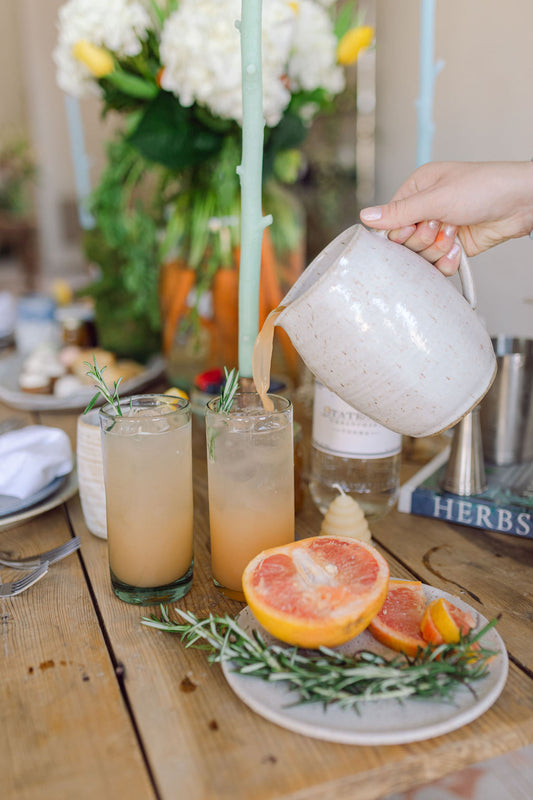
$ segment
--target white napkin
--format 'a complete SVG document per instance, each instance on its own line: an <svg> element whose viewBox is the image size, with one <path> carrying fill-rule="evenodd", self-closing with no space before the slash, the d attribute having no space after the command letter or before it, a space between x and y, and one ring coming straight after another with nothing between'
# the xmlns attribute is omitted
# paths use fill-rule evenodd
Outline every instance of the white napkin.
<svg viewBox="0 0 533 800"><path fill-rule="evenodd" d="M65 432L59 429L45 426L34 425L0 435L0 494L25 499L49 484L57 477L66 475L72 471L73 465L72 451L69 438Z"/></svg>

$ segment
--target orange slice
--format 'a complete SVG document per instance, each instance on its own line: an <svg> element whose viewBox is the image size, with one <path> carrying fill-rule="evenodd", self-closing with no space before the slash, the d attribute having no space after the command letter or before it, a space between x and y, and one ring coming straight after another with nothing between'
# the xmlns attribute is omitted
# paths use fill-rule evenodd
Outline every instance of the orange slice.
<svg viewBox="0 0 533 800"><path fill-rule="evenodd" d="M421 637L420 628L427 601L423 589L422 583L418 581L390 580L387 594L383 606L375 618L370 623L368 629L376 639L390 648L410 656L416 655L418 649L426 647L428 643Z"/></svg>
<svg viewBox="0 0 533 800"><path fill-rule="evenodd" d="M430 603L427 607L421 622L421 632L425 641L436 645L444 643L454 643L459 642L461 634L465 635L476 625L471 613L462 611L444 598L438 598Z"/></svg>
<svg viewBox="0 0 533 800"><path fill-rule="evenodd" d="M260 624L271 634L282 641L305 648L332 647L343 644L359 634L379 611L386 596L389 574L387 562L373 546L353 538L321 535L263 551L248 564L243 573L243 590L250 609Z"/></svg>
<svg viewBox="0 0 533 800"><path fill-rule="evenodd" d="M189 399L188 394L184 391L180 389L175 387L171 387L164 392L164 395L182 398L187 400Z"/></svg>

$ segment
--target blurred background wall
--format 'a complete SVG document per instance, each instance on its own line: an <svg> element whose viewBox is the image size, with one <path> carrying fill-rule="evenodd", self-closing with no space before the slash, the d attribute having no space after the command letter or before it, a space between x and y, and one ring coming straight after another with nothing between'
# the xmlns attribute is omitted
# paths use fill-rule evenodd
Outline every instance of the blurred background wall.
<svg viewBox="0 0 533 800"><path fill-rule="evenodd" d="M504 4L491 0L436 0L435 58L444 60L444 67L436 81L434 112L435 131L433 157L439 160L526 160L533 157L533 49L531 42L533 3L529 0L509 0ZM83 274L85 267L80 251L75 186L64 101L56 84L52 53L55 44L57 12L62 0L2 0L0 7L0 134L24 132L30 138L38 168L35 195L35 209L39 234L39 259L42 280ZM358 119L348 106L341 106L338 127L344 129L334 156L344 174L343 192L349 192L351 203L341 203L343 211L332 213L339 230L352 222L359 206L387 200L416 166L416 101L418 93L419 0L361 0L370 21L377 21L376 51L359 64ZM521 240L508 243L473 260L480 310L491 332L533 336L533 241ZM90 173L94 181L103 162L103 144L113 122L101 122L99 103L85 99L81 104L86 148L90 158ZM319 149L326 130L309 140ZM321 189L323 202L334 202ZM310 255L321 242L311 241ZM323 235L331 236L336 231L329 227ZM297 190L305 193L305 184Z"/></svg>
<svg viewBox="0 0 533 800"><path fill-rule="evenodd" d="M529 0L509 0L504 4L494 0L436 0L435 58L444 60L444 66L436 81L434 107L435 131L433 160L528 160L533 158L533 50L531 36L533 21L533 3ZM376 109L376 201L387 201L416 165L416 99L418 95L418 62L419 0L377 0ZM509 242L475 258L471 261L479 298L479 308L491 332L533 336L533 240L522 239Z"/></svg>

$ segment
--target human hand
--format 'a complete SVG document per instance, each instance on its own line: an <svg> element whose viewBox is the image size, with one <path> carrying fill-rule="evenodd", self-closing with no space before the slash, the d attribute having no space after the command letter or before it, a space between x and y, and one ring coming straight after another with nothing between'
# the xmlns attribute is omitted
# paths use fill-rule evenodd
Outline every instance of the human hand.
<svg viewBox="0 0 533 800"><path fill-rule="evenodd" d="M449 276L457 270L460 260L459 238L468 256L473 256L509 239L527 235L533 228L533 162L431 162L417 169L400 188L388 204L362 210L360 216L362 222L373 228L390 230L389 238L418 252Z"/></svg>

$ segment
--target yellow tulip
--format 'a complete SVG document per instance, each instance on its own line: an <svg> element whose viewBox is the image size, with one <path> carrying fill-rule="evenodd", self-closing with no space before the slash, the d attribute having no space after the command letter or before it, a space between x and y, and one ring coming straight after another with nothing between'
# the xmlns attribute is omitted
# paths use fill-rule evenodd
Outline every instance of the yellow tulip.
<svg viewBox="0 0 533 800"><path fill-rule="evenodd" d="M74 46L72 51L74 58L83 63L96 78L101 78L106 76L114 70L114 62L110 53L106 50L91 43L86 40L79 40Z"/></svg>
<svg viewBox="0 0 533 800"><path fill-rule="evenodd" d="M371 44L374 38L374 28L370 26L357 26L347 31L339 41L337 49L337 60L339 64L346 66L356 62L362 50L367 49Z"/></svg>

